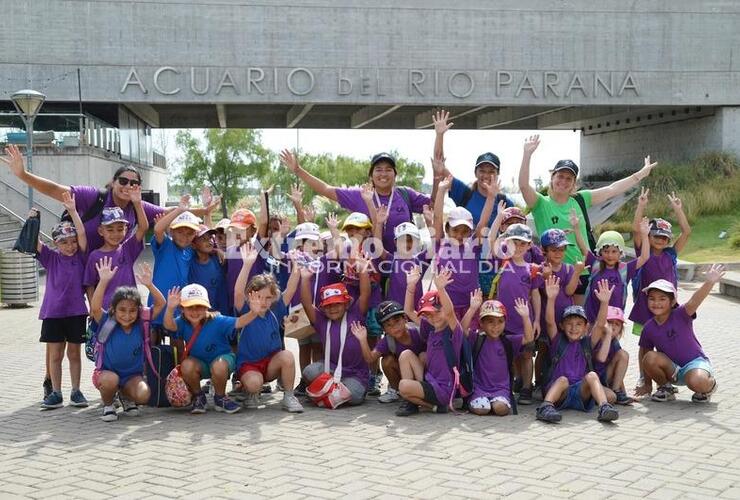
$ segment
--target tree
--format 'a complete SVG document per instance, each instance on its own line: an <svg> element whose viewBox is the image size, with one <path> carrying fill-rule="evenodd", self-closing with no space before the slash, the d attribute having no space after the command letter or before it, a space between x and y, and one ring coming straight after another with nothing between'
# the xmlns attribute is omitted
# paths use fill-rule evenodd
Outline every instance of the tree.
<svg viewBox="0 0 740 500"><path fill-rule="evenodd" d="M234 205L251 182L261 182L266 176L276 162L276 156L261 144L260 131L247 129L207 129L202 140L187 131L179 131L176 137L176 143L183 153L182 170L177 177L179 182L190 188L191 192L198 193L204 185L210 187L213 192L222 195L221 206L222 211L226 216L229 207Z"/></svg>

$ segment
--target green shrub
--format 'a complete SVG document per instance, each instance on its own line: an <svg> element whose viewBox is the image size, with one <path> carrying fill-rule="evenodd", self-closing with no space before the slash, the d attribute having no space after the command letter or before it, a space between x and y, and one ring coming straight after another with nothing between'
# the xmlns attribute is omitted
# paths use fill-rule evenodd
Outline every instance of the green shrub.
<svg viewBox="0 0 740 500"><path fill-rule="evenodd" d="M740 249L740 222L734 224L729 231L729 243L732 249Z"/></svg>

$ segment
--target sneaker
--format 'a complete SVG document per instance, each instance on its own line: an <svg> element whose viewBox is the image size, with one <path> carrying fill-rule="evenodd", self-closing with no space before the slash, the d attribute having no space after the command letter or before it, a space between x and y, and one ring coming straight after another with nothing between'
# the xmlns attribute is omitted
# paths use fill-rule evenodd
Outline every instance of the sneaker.
<svg viewBox="0 0 740 500"><path fill-rule="evenodd" d="M671 388L666 385L662 385L651 395L651 401L662 402L672 401L676 399L674 394L671 389Z"/></svg>
<svg viewBox="0 0 740 500"><path fill-rule="evenodd" d="M532 396L532 390L530 386L526 388L522 388L519 393L518 403L524 405L529 405L533 403Z"/></svg>
<svg viewBox="0 0 740 500"><path fill-rule="evenodd" d="M515 379L514 377L512 392L517 393L521 391L523 386L523 382L521 378L516 377Z"/></svg>
<svg viewBox="0 0 740 500"><path fill-rule="evenodd" d="M679 391L678 387L677 387L670 383L669 382L666 386L673 394L677 394Z"/></svg>
<svg viewBox="0 0 740 500"><path fill-rule="evenodd" d="M294 395L289 395L285 394L282 401L282 409L291 413L301 413L305 410L298 400Z"/></svg>
<svg viewBox="0 0 740 500"><path fill-rule="evenodd" d="M599 408L598 413L597 420L601 422L610 422L618 419L619 415L616 409L612 405L608 403L603 403Z"/></svg>
<svg viewBox="0 0 740 500"><path fill-rule="evenodd" d="M45 378L42 385L43 386L44 396L44 400L53 392L53 388L52 383L50 378Z"/></svg>
<svg viewBox="0 0 740 500"><path fill-rule="evenodd" d="M206 413L207 407L207 401L205 393L201 392L194 397L191 412L191 414L201 414Z"/></svg>
<svg viewBox="0 0 740 500"><path fill-rule="evenodd" d="M211 407L215 407L215 399L214 401L215 393L215 389L212 384L210 379L208 380L201 389L206 396L207 405Z"/></svg>
<svg viewBox="0 0 740 500"><path fill-rule="evenodd" d="M717 389L717 384L716 380L711 390L707 393L694 393L691 398L692 402L697 403L706 403L710 402L711 396Z"/></svg>
<svg viewBox="0 0 740 500"><path fill-rule="evenodd" d="M380 390L382 379L382 374L380 373L370 374L367 396L380 396Z"/></svg>
<svg viewBox="0 0 740 500"><path fill-rule="evenodd" d="M113 401L113 407L117 409L122 407L121 398L121 394L119 390L115 395Z"/></svg>
<svg viewBox="0 0 740 500"><path fill-rule="evenodd" d="M81 391L78 389L72 391L70 395L70 404L71 406L84 408L89 406L88 402Z"/></svg>
<svg viewBox="0 0 740 500"><path fill-rule="evenodd" d="M546 402L539 406L536 410L536 419L539 420L550 423L556 423L562 421L562 416L552 403Z"/></svg>
<svg viewBox="0 0 740 500"><path fill-rule="evenodd" d="M271 394L272 392L272 388L270 384L264 384L261 389L261 393L264 394Z"/></svg>
<svg viewBox="0 0 740 500"><path fill-rule="evenodd" d="M121 396L120 399L124 415L134 417L140 415L140 411L136 403Z"/></svg>
<svg viewBox="0 0 740 500"><path fill-rule="evenodd" d="M63 406L63 395L59 392L52 391L43 401L41 405L43 409L54 409L59 408Z"/></svg>
<svg viewBox="0 0 740 500"><path fill-rule="evenodd" d="M441 414L447 413L449 408L445 405L437 405L432 407L431 412Z"/></svg>
<svg viewBox="0 0 740 500"><path fill-rule="evenodd" d="M228 396L224 396L214 395L214 409L218 412L224 412L228 414L232 414L237 412L241 410L241 406L235 402L231 400Z"/></svg>
<svg viewBox="0 0 740 500"><path fill-rule="evenodd" d="M628 405L632 404L634 401L633 397L628 396L626 392L624 391L615 391L616 399L616 404L623 405Z"/></svg>
<svg viewBox="0 0 740 500"><path fill-rule="evenodd" d="M241 390L241 384L237 384L232 390L226 394L234 401L241 403L245 400L247 396L245 392Z"/></svg>
<svg viewBox="0 0 740 500"><path fill-rule="evenodd" d="M259 408L260 404L260 393L251 394L252 393L247 394L243 404L245 408L250 409L255 409Z"/></svg>
<svg viewBox="0 0 740 500"><path fill-rule="evenodd" d="M402 417L414 415L419 413L419 407L409 401L405 400L399 405L399 407L396 412L396 415Z"/></svg>
<svg viewBox="0 0 740 500"><path fill-rule="evenodd" d="M307 395L306 392L306 386L305 384L302 380L294 390L294 395L297 396L303 397Z"/></svg>
<svg viewBox="0 0 740 500"><path fill-rule="evenodd" d="M276 382L276 387L275 392L284 392L285 390L281 383L279 379Z"/></svg>
<svg viewBox="0 0 740 500"><path fill-rule="evenodd" d="M118 416L115 407L112 405L108 406L104 406L102 414L101 419L106 422L112 422L118 420Z"/></svg>
<svg viewBox="0 0 740 500"><path fill-rule="evenodd" d="M378 398L378 402L383 403L390 403L398 401L400 397L397 390L389 387L387 391Z"/></svg>

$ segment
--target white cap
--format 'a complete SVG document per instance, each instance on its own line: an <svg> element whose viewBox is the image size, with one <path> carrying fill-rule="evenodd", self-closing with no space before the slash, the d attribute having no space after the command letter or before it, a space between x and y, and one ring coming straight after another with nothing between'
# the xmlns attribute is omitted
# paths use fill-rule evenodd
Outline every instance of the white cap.
<svg viewBox="0 0 740 500"><path fill-rule="evenodd" d="M328 230L320 233L320 238L323 242L323 240L328 240L332 239L332 235L330 230L329 232Z"/></svg>
<svg viewBox="0 0 740 500"><path fill-rule="evenodd" d="M409 222L403 222L394 228L394 238L397 239L403 236L407 235L419 240L421 239L419 229L413 223Z"/></svg>
<svg viewBox="0 0 740 500"><path fill-rule="evenodd" d="M170 225L170 229L174 229L180 227L187 227L192 229L198 231L200 227L200 219L192 213L188 211L186 211L177 216Z"/></svg>
<svg viewBox="0 0 740 500"><path fill-rule="evenodd" d="M219 230L220 229L225 231L228 227L230 224L230 219L226 218L222 218L222 219L218 221L214 228L215 229Z"/></svg>
<svg viewBox="0 0 740 500"><path fill-rule="evenodd" d="M448 218L448 223L450 227L455 227L460 225L464 225L468 227L472 230L476 228L475 227L472 214L466 208L458 206L449 211Z"/></svg>
<svg viewBox="0 0 740 500"><path fill-rule="evenodd" d="M675 286L669 281L664 279L659 279L651 283L646 287L642 289L642 292L648 293L650 289L655 289L660 290L664 292L672 294L675 296L677 293Z"/></svg>
<svg viewBox="0 0 740 500"><path fill-rule="evenodd" d="M311 240L318 241L320 238L319 226L317 224L309 222L305 222L296 226L295 234L294 238L297 240L302 240L306 239Z"/></svg>
<svg viewBox="0 0 740 500"><path fill-rule="evenodd" d="M210 309L211 305L209 299L207 290L202 285L196 284L191 284L182 288L180 295L180 303L181 307L204 306Z"/></svg>

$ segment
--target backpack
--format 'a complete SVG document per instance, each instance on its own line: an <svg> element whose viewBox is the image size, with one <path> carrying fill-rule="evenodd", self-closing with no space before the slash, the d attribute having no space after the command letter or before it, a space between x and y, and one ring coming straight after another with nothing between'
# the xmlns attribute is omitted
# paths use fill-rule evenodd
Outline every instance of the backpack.
<svg viewBox="0 0 740 500"><path fill-rule="evenodd" d="M117 324L114 318L108 317L86 341L85 351L88 358L95 362L96 370L102 369L104 346ZM142 306L139 310L139 321L142 327L143 341L143 353L153 373L159 378L160 376L155 367L152 358L149 331L150 333L151 308ZM92 344L92 348L88 347Z"/></svg>
<svg viewBox="0 0 740 500"><path fill-rule="evenodd" d="M507 367L509 375L509 385L510 389L509 396L512 407L512 412L515 416L518 414L517 403L513 391L514 381L513 358L513 350L511 342L504 334L500 339L504 348L506 356ZM484 343L487 337L484 333L479 333L473 348L473 368L476 364Z"/></svg>
<svg viewBox="0 0 740 500"><path fill-rule="evenodd" d="M466 186L466 189L461 199L459 206L466 207L468 203L472 198L474 191L470 187ZM498 204L502 201L509 203L505 195L501 193L498 193L494 202L494 208L498 207Z"/></svg>
<svg viewBox="0 0 740 500"><path fill-rule="evenodd" d="M454 377L454 385L449 404L450 409L454 411L452 404L452 400L457 392L462 398L467 398L472 394L473 388L473 353L469 342L463 340L460 352L455 354L452 343L452 331L448 328L442 335L443 348L448 366L452 372Z"/></svg>
<svg viewBox="0 0 740 500"><path fill-rule="evenodd" d="M556 351L549 359L546 358L545 362L547 366L543 368L545 374L543 382L545 387L550 383L553 371L562 358L569 345L569 342L564 334L560 334ZM578 341L587 364L587 373L593 370L591 338L588 336L584 336Z"/></svg>
<svg viewBox="0 0 740 500"><path fill-rule="evenodd" d="M575 200L579 206L581 210L585 224L586 228L586 234L589 247L593 253L596 247L596 240L593 234L592 228L588 214L588 210L585 203L585 200L581 192L578 192L570 197Z"/></svg>
<svg viewBox="0 0 740 500"><path fill-rule="evenodd" d="M674 247L667 247L662 251L667 253L671 256L673 267L673 274L670 281L677 283L678 279L677 260L678 262L677 253ZM633 296L633 300L636 301L639 294L643 285L641 285L641 273L643 268L641 267L633 278L631 282Z"/></svg>
<svg viewBox="0 0 740 500"><path fill-rule="evenodd" d="M618 270L623 287L622 308L623 310L625 308L629 286L629 282L627 277L628 267L626 263L620 261L618 264ZM589 281L584 295L589 298L592 291L592 284L599 279L597 276L601 269L602 263L600 260L596 260L591 267L591 272Z"/></svg>
<svg viewBox="0 0 740 500"><path fill-rule="evenodd" d="M81 216L81 219L83 223L87 222L99 215L104 207L106 198L108 193L107 189L100 189L95 200ZM72 219L68 211L65 208L60 218L60 222L65 221L72 222Z"/></svg>

